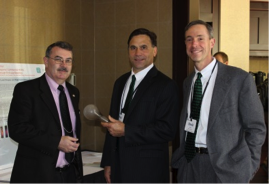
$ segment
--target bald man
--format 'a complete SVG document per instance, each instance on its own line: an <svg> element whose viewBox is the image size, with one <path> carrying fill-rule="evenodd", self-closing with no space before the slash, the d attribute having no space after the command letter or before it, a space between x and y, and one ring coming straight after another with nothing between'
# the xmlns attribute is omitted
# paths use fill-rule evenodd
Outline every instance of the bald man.
<svg viewBox="0 0 269 184"><path fill-rule="evenodd" d="M228 65L228 55L226 53L222 52L218 52L214 54L214 56L216 59L217 60L227 65Z"/></svg>

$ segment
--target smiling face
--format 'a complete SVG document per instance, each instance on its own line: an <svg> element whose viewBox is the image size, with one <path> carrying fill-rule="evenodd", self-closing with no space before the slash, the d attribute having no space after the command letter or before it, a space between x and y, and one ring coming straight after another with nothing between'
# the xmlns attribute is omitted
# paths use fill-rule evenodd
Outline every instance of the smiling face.
<svg viewBox="0 0 269 184"><path fill-rule="evenodd" d="M203 25L198 24L190 27L185 33L185 37L186 51L188 56L193 60L195 65L201 64L206 66L208 64L212 61L211 49L212 49L215 43L215 39L214 38L210 38L209 34L205 26Z"/></svg>
<svg viewBox="0 0 269 184"><path fill-rule="evenodd" d="M138 36L133 36L129 43L128 51L129 53L129 60L133 68L133 72L136 73L144 69L148 66L153 63L154 59L154 58L157 54L157 46L153 47L150 39L149 36L145 35L136 35Z"/></svg>
<svg viewBox="0 0 269 184"><path fill-rule="evenodd" d="M67 64L64 62L60 63L62 64L57 64L55 60L53 59L57 58L61 58L64 60L68 59L72 59L72 52L61 48L56 46L51 49L51 50L49 58L48 57L44 57L43 60L44 60L45 68L47 75L52 79L58 84L61 84L65 82L65 81L69 76L71 72L72 68L72 64Z"/></svg>

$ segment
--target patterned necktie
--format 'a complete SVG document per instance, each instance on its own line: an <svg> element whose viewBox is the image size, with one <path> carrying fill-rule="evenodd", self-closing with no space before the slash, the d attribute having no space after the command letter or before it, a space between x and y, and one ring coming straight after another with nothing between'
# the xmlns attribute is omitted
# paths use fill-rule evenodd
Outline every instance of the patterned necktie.
<svg viewBox="0 0 269 184"><path fill-rule="evenodd" d="M136 79L135 75L132 75L132 79L131 84L130 83L129 89L125 102L124 109L123 107L122 112L126 114L128 110L130 103L133 97L134 87Z"/></svg>
<svg viewBox="0 0 269 184"><path fill-rule="evenodd" d="M201 80L202 74L200 73L196 74L198 75L194 85L193 99L191 105L191 118L196 120L197 121L194 133L188 132L187 135L185 147L185 156L187 160L188 163L193 159L196 153L195 148L195 141L197 130L200 114L201 105L202 97L202 85Z"/></svg>
<svg viewBox="0 0 269 184"><path fill-rule="evenodd" d="M73 132L72 125L70 117L68 105L66 95L64 91L64 87L61 85L59 85L58 89L60 92L59 99L60 109L62 120L64 131L66 136L74 137L73 136ZM74 153L65 153L65 158L68 163L71 163L73 159L74 155Z"/></svg>

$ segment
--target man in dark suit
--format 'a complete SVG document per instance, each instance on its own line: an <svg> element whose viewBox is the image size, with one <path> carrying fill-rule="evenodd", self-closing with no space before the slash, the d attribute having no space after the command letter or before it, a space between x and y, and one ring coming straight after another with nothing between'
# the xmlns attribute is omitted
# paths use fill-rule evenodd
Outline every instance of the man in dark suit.
<svg viewBox="0 0 269 184"><path fill-rule="evenodd" d="M102 122L102 125L107 128L108 132L106 136L101 164L105 171L105 177L107 182L122 182L126 183L133 182L138 183L145 182L158 183L156 182L169 183L169 155L168 144L174 137L176 132L179 116L178 88L175 82L156 69L153 63L157 53L157 45L155 33L143 28L133 30L129 37L128 42L129 61L133 69L119 78L115 81L110 110L109 123ZM134 86L131 87L132 82L135 76ZM132 102L128 102L130 98Z"/></svg>
<svg viewBox="0 0 269 184"><path fill-rule="evenodd" d="M195 72L185 79L183 86L183 95L184 93L183 107L180 118L180 147L173 153L172 160L172 167L177 168L178 172L177 178L178 182L189 183L216 183L220 182L225 183L248 183L254 175L259 167L260 162L261 148L265 139L266 130L264 120L263 110L252 76L248 73L238 68L222 64L212 57L211 52L215 42L212 27L201 20L197 20L188 24L185 30L185 38L186 50L188 55L194 63ZM199 93L199 82L202 86L201 95L194 95ZM200 96L201 100L196 103L192 103ZM198 106L201 110L194 111ZM194 138L192 143L191 138Z"/></svg>
<svg viewBox="0 0 269 184"><path fill-rule="evenodd" d="M81 182L83 174L82 167L82 162L79 139L81 126L78 106L79 100L79 90L66 81L70 74L72 67L73 58L72 47L69 43L60 41L50 45L46 51L46 56L43 58L46 71L44 75L39 78L17 84L15 87L8 117L8 122L10 137L14 140L19 143L17 152L11 177L11 183L41 183L48 182L52 183L63 182ZM66 116L62 115L61 101L59 100L60 90L57 89L59 85L63 86L67 101L67 106L69 113L69 129L65 123Z"/></svg>

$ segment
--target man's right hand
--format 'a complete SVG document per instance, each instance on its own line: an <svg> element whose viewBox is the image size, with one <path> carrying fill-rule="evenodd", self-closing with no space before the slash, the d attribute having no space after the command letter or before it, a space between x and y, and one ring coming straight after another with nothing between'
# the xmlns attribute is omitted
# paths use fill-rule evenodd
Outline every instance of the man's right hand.
<svg viewBox="0 0 269 184"><path fill-rule="evenodd" d="M68 136L62 136L60 142L58 146L58 149L66 153L74 152L77 151L78 148L80 144L76 142L79 140L76 138L75 138Z"/></svg>
<svg viewBox="0 0 269 184"><path fill-rule="evenodd" d="M111 173L111 166L105 166L104 169L104 176L106 180L107 183L111 183L110 177Z"/></svg>

